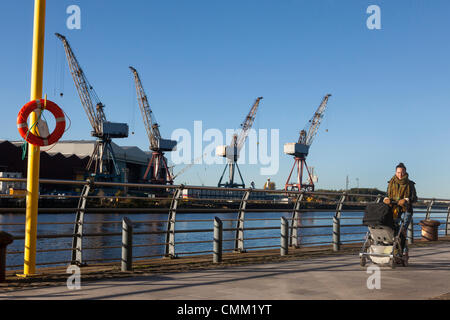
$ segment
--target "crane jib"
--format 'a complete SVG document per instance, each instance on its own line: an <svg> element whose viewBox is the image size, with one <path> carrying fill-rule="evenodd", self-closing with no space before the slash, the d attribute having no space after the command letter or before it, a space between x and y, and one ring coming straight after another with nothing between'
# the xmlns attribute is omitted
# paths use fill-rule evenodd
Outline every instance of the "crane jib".
<svg viewBox="0 0 450 320"><path fill-rule="evenodd" d="M241 125L242 129L237 139L236 145L237 147L237 152L239 152L242 148L243 147L255 120L257 112L260 102L263 98L264 97L259 97L255 102L252 107L243 124Z"/></svg>
<svg viewBox="0 0 450 320"><path fill-rule="evenodd" d="M150 144L150 149L156 152L174 151L176 149L177 141L162 139L159 129L159 126L156 120L153 112L150 107L147 96L143 87L139 74L135 68L130 66L129 68L132 72L134 76L135 83L138 100L142 116Z"/></svg>
<svg viewBox="0 0 450 320"><path fill-rule="evenodd" d="M310 122L311 123L305 141L306 141L306 145L311 146L312 143L317 133L324 115L324 113L326 109L328 101L331 96L332 95L328 94L324 98L322 102L317 110L314 115L313 118Z"/></svg>

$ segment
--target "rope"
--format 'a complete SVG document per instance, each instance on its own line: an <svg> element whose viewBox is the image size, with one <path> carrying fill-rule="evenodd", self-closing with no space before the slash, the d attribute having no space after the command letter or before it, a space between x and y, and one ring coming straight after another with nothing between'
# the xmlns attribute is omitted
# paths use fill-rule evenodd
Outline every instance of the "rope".
<svg viewBox="0 0 450 320"><path fill-rule="evenodd" d="M26 155L27 151L28 143L24 143L22 146L22 161L25 160Z"/></svg>
<svg viewBox="0 0 450 320"><path fill-rule="evenodd" d="M71 120L67 113L63 110L62 110L69 123L69 124L64 133L68 132L71 127ZM52 150L52 149L56 147L56 145L60 142L56 142L58 143L55 143L52 147L47 150L43 150L44 152L48 152Z"/></svg>
<svg viewBox="0 0 450 320"><path fill-rule="evenodd" d="M44 110L42 109L40 109L40 113L37 120L31 127L28 131L26 137L27 139L30 133L33 129L33 128L37 126L37 124L41 118ZM22 146L22 160L25 160L26 156L26 154L28 146L28 143L25 138L24 140L25 142Z"/></svg>
<svg viewBox="0 0 450 320"><path fill-rule="evenodd" d="M72 123L70 118L67 113L63 110L62 110L69 123L69 124L66 130L65 129L65 133L68 132L71 127Z"/></svg>
<svg viewBox="0 0 450 320"><path fill-rule="evenodd" d="M58 44L58 43L55 46L55 67L54 88L54 96L58 95L62 98L64 95L64 83L65 69L64 65L65 61L65 52L63 47L62 50ZM54 41L58 42L60 40L56 39Z"/></svg>
<svg viewBox="0 0 450 320"><path fill-rule="evenodd" d="M54 89L53 91L55 96L56 96L57 88L58 69L58 46L55 46L55 57L54 62L55 60L55 64L54 85Z"/></svg>
<svg viewBox="0 0 450 320"><path fill-rule="evenodd" d="M257 148L258 154L259 156L260 142L260 134L259 136L260 130L261 113L260 111L259 116L256 120L257 120L256 137L257 135Z"/></svg>
<svg viewBox="0 0 450 320"><path fill-rule="evenodd" d="M60 49L61 54L60 57L61 57L60 62L60 87L61 85L60 92L61 90L60 96L62 97L64 96L65 86L65 51L64 49Z"/></svg>
<svg viewBox="0 0 450 320"><path fill-rule="evenodd" d="M137 105L136 97L136 93L135 84L132 82L130 82L131 94L132 101L131 106L131 127L132 135L134 135L136 131L136 103Z"/></svg>

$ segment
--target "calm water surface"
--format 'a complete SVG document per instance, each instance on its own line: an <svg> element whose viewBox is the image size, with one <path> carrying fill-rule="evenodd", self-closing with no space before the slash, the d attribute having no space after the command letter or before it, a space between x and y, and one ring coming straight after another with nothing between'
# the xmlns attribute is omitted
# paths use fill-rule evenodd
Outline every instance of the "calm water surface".
<svg viewBox="0 0 450 320"><path fill-rule="evenodd" d="M223 220L224 229L237 227L235 220L238 214L185 214L177 213L176 230L208 229L208 232L196 233L177 233L175 237L176 243L176 253L180 254L197 251L212 251L213 225L214 217L218 217ZM111 233L120 233L122 229L121 220L126 216L134 223L134 232L166 231L167 225L167 214L86 214L85 223L96 222L95 224L86 224L83 232L96 234ZM251 230L245 231L245 239L267 237L275 237L275 239L245 240L245 248L267 246L280 247L280 217L291 218L291 213L246 213L246 219L272 219L264 221L256 221L246 220L245 227L277 227L273 230ZM322 226L318 228L300 229L299 235L301 243L305 245L321 242L331 243L332 237L332 218L335 212L313 212L301 214L300 225L305 226ZM109 261L120 261L121 253L121 248L104 248L114 246L121 246L121 236L100 236L83 238L83 260L90 260L105 259ZM72 238L67 238L57 239L38 239L37 250L70 249L66 251L37 252L37 264L56 262L66 265L71 258ZM38 235L72 234L75 214L39 214ZM343 217L348 219L342 220L341 233L358 233L350 235L343 235L340 241L362 241L368 228L362 226L356 227L345 227L345 225L354 225L362 223L362 213L343 213ZM15 236L24 236L24 229L25 216L16 214L0 214L0 230L8 232ZM24 252L24 240L16 240L8 249L7 265L12 269L20 269L23 265L23 253L13 255L13 252ZM163 244L145 247L134 247L132 256L137 257L157 255L161 256L165 253ZM157 235L135 235L133 239L135 245L165 243L165 234ZM225 241L235 238L235 231L225 231L224 236L223 250L231 250L234 246L234 241ZM446 211L436 215L433 219L445 221ZM415 223L423 219L424 214L419 213L414 215ZM208 243L182 244L187 241L208 241ZM415 226L415 236L420 238L420 226ZM65 221L71 224L44 224L47 223L64 223ZM113 225L106 222L120 222ZM439 233L443 234L445 225ZM13 226L4 224L19 224ZM193 222L185 220L197 220Z"/></svg>

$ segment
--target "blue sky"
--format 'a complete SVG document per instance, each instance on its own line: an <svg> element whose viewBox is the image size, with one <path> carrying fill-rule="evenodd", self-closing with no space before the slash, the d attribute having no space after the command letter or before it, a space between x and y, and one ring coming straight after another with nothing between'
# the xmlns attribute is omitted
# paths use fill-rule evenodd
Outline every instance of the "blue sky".
<svg viewBox="0 0 450 320"><path fill-rule="evenodd" d="M271 178L281 188L284 184L294 159L281 153L284 142L294 142L326 94L332 94L324 121L311 148L308 164L314 167L319 177L318 188L345 188L346 175L350 176L350 186L354 188L359 177L360 186L385 189L397 163L401 161L406 164L420 196L450 198L449 131L450 71L449 11L450 4L447 0L349 1L252 0L230 1L203 0L183 1L131 0L127 2L99 0L47 0L46 54L45 59L45 92L69 114L73 125L63 139L90 139L90 127L75 90L60 43L53 34L59 32L67 36L88 78L107 107L106 111L108 120L128 123L135 134L116 142L121 145L137 145L146 151L148 142L137 105L133 80L128 66L133 64L139 71L163 135L168 138L175 129L184 128L193 131L194 120L202 120L204 128L231 129L239 126L257 96L264 96L255 124L256 129L280 129L280 172ZM33 0L0 3L0 26L2 42L0 53L0 93L3 98L0 139L16 140L20 138L15 125L18 111L29 100L32 39ZM176 182L216 185L223 168L216 166L194 166ZM73 4L81 6L82 30L68 30L66 8ZM370 30L366 27L367 7L373 4L380 5L382 30ZM260 165L242 165L241 169L247 183L253 180L260 188L267 177L259 175Z"/></svg>

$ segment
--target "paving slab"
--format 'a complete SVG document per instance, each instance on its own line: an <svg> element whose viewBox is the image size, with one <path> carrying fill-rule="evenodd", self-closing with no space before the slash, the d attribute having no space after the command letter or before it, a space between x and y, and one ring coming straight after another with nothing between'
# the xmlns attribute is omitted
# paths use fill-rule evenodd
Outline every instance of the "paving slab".
<svg viewBox="0 0 450 320"><path fill-rule="evenodd" d="M149 300L301 300L320 300L324 299L351 300L400 300L430 299L447 296L450 291L450 241L429 246L417 247L410 252L410 265L406 268L400 266L395 269L380 267L380 289L369 289L367 285L368 279L374 273L368 273L369 265L363 268L359 264L359 256L354 253L316 257L272 263L231 267L152 275L146 275L124 278L82 282L80 290L71 291L63 284L46 287L31 288L18 288L14 290L0 292L0 299L66 300L71 299L108 299L126 300L130 299Z"/></svg>

